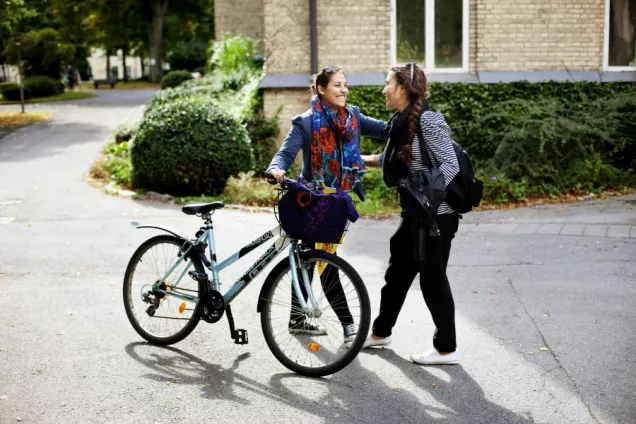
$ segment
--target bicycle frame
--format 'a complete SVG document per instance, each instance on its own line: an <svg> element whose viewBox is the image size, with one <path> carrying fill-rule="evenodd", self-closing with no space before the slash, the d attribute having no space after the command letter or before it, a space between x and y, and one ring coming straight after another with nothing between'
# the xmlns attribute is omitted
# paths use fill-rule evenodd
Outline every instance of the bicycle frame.
<svg viewBox="0 0 636 424"><path fill-rule="evenodd" d="M303 283L311 305L309 308L301 290L297 271L298 267L298 253L297 248L298 242L289 238L280 225L265 233L221 262L217 264L213 224L210 217L205 217L205 226L201 228L200 234L195 242L186 242L180 253L180 257L160 280L155 283L153 289L170 296L190 301L199 301L196 297L183 293L175 292L179 283L191 267L190 262L172 286L173 290L167 291L158 288L186 258L191 249L198 249L203 243L207 243L210 257L210 262L201 251L203 264L212 272L211 284L214 290L221 292L219 273L255 249L278 235L280 237L263 254L223 295L225 304L229 305L248 284L281 252L289 245L288 253L292 278L292 284L302 310L312 316L320 316L318 304L312 292L307 269L301 268Z"/></svg>

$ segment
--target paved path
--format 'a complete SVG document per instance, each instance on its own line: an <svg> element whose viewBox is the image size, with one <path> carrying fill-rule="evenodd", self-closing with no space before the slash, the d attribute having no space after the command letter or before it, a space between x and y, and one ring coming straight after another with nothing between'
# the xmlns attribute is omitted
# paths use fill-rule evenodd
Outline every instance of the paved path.
<svg viewBox="0 0 636 424"><path fill-rule="evenodd" d="M107 196L86 184L84 177L109 133L149 97L149 92L103 92L102 96L68 105L39 106L54 113L53 119L0 139L0 217L14 218L0 229L0 423L51 423L292 422L357 423L443 422L448 423L627 423L636 421L636 283L635 196L599 202L467 214L454 243L449 269L456 305L461 366L420 368L406 360L411 353L429 348L433 327L417 284L413 285L397 325L392 348L360 354L348 368L327 379L306 379L290 373L276 361L263 340L255 307L261 278L248 287L233 305L237 325L250 331L250 344L238 347L230 340L225 320L214 326L202 325L186 340L168 349L145 345L127 321L121 298L121 282L127 261L137 246L154 232L133 230L129 221L156 222L193 234L200 222L181 213L177 207ZM398 222L391 220L363 220L353 225L341 253L362 273L372 298L373 314L377 312L388 252L388 240ZM276 224L269 213L248 213L226 209L214 215L221 258ZM241 269L231 268L221 276L228 284L240 275ZM245 268L253 257L237 264Z"/></svg>

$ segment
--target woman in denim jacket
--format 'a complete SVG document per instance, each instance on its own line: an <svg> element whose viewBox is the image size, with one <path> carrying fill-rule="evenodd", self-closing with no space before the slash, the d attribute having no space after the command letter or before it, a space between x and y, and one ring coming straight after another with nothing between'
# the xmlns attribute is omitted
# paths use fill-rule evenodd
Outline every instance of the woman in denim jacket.
<svg viewBox="0 0 636 424"><path fill-rule="evenodd" d="M305 183L316 183L328 188L355 192L361 200L365 198L361 180L366 172L365 163L369 157L360 155L360 136L369 136L377 139L386 140L388 136L384 130L385 122L366 117L354 106L347 105L348 88L346 76L340 67L327 66L317 75L311 88L314 95L310 109L292 119L292 127L278 152L274 156L268 168L269 173L280 183L301 149L304 164L300 176ZM358 326L355 325L347 304L341 305L344 293L336 271L327 266L321 276L321 282L332 281L336 276L336 284L330 283L330 288L325 295L332 305L343 327L345 343L349 344L356 338ZM289 328L290 333L326 334L326 328L308 323L303 315L291 314ZM298 301L292 293L292 310L298 310ZM340 302L337 308L333 306L336 301Z"/></svg>

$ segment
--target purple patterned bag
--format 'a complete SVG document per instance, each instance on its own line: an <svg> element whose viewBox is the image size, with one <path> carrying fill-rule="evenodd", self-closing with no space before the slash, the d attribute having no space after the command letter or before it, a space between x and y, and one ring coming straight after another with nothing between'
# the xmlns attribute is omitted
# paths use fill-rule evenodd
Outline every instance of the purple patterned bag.
<svg viewBox="0 0 636 424"><path fill-rule="evenodd" d="M289 237L309 242L328 243L340 243L346 228L348 221L355 222L359 216L353 205L351 197L341 189L332 194L326 194L321 191L311 190L300 182L288 181L286 185L288 190L281 198L278 205L279 219L284 230Z"/></svg>

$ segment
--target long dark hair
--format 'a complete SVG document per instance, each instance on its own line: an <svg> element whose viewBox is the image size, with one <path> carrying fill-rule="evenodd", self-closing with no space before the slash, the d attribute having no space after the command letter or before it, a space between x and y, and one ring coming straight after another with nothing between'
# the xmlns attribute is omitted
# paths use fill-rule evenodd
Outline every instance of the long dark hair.
<svg viewBox="0 0 636 424"><path fill-rule="evenodd" d="M428 97L428 85L427 78L424 71L413 62L406 64L399 64L394 66L389 70L394 73L397 83L407 90L410 108L408 131L409 141L414 139L418 128L418 124L422 111L424 102ZM412 151L412 143L409 142L398 152L397 157L408 165L412 163L413 158Z"/></svg>
<svg viewBox="0 0 636 424"><path fill-rule="evenodd" d="M327 66L322 69L316 76L310 87L311 93L321 98L321 96L317 89L318 86L325 88L327 87L331 79L334 74L341 73L346 76L344 72L341 68L333 66Z"/></svg>

